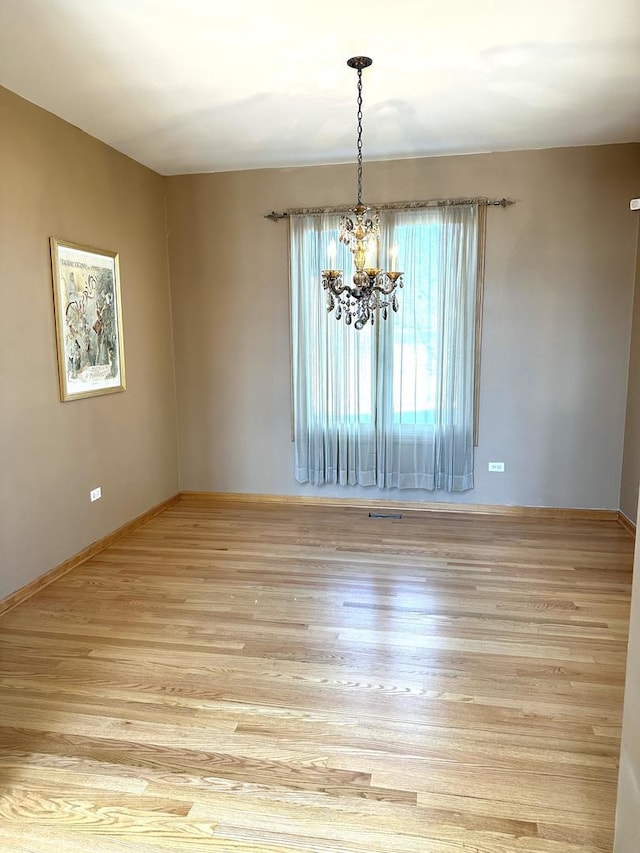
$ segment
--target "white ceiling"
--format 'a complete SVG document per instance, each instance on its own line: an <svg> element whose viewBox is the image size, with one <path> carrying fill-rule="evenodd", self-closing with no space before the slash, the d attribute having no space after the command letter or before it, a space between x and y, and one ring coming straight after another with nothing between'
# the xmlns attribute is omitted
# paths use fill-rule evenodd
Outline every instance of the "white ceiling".
<svg viewBox="0 0 640 853"><path fill-rule="evenodd" d="M0 83L163 174L171 174L352 161L355 156L356 73L345 64L353 54L371 55L375 64L364 72L364 160L640 140L640 0L339 0L103 0L0 0Z"/></svg>

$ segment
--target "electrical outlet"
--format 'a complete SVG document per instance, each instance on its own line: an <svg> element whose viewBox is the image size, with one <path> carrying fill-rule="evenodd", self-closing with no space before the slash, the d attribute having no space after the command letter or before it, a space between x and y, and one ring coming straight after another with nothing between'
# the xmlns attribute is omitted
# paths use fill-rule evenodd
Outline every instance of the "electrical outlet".
<svg viewBox="0 0 640 853"><path fill-rule="evenodd" d="M503 462L488 462L488 472L504 472L505 467Z"/></svg>
<svg viewBox="0 0 640 853"><path fill-rule="evenodd" d="M101 497L101 487L98 487L90 491L90 501L93 502L100 499Z"/></svg>

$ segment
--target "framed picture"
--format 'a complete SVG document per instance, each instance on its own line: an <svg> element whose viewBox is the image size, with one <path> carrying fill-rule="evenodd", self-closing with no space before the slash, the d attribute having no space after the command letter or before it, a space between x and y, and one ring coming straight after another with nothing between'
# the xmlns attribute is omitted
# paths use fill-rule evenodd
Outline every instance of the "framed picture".
<svg viewBox="0 0 640 853"><path fill-rule="evenodd" d="M51 249L59 379L61 400L66 401L121 391L126 389L118 257L116 253L50 238Z"/></svg>

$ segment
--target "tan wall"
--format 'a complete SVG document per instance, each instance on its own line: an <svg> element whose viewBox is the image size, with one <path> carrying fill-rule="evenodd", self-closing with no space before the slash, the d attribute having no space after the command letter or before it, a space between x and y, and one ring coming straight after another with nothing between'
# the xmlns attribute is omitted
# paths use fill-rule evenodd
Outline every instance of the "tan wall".
<svg viewBox="0 0 640 853"><path fill-rule="evenodd" d="M636 258L635 293L629 367L625 436L620 499L620 508L630 520L635 520L638 508L638 489L640 482L640 213L628 213L636 220L638 229L638 240ZM640 191L640 174L636 183L631 189L631 193L636 194Z"/></svg>
<svg viewBox="0 0 640 853"><path fill-rule="evenodd" d="M10 593L177 490L177 451L163 179L61 120L0 88L0 286L2 293L0 325L0 597ZM49 246L50 235L120 252L127 392L65 403L59 401ZM89 489L101 485L103 499L90 505Z"/></svg>
<svg viewBox="0 0 640 853"><path fill-rule="evenodd" d="M636 541L626 677L620 765L616 819L616 831L614 853L637 853L640 849L640 535ZM640 530L640 515L637 522Z"/></svg>
<svg viewBox="0 0 640 853"><path fill-rule="evenodd" d="M467 195L506 195L519 201L515 207L489 211L479 445L476 456L476 489L454 499L480 503L619 508L636 226L627 208L640 146L623 145L383 162L365 164L365 197L371 201ZM340 495L448 500L447 494L300 486L294 481L290 427L290 369L286 222L274 224L262 217L271 209L341 203L354 197L355 168L351 165L171 177L168 181L171 277L175 335L182 488L189 489L276 493ZM505 474L487 474L487 461L505 461Z"/></svg>

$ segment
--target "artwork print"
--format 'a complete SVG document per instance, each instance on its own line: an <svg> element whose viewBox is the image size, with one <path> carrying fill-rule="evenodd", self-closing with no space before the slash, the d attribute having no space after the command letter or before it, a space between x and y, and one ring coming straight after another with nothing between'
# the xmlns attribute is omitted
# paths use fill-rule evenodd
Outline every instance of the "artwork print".
<svg viewBox="0 0 640 853"><path fill-rule="evenodd" d="M58 356L58 365L61 399L65 401L125 390L125 374L118 262L118 254L51 238L51 247Z"/></svg>

